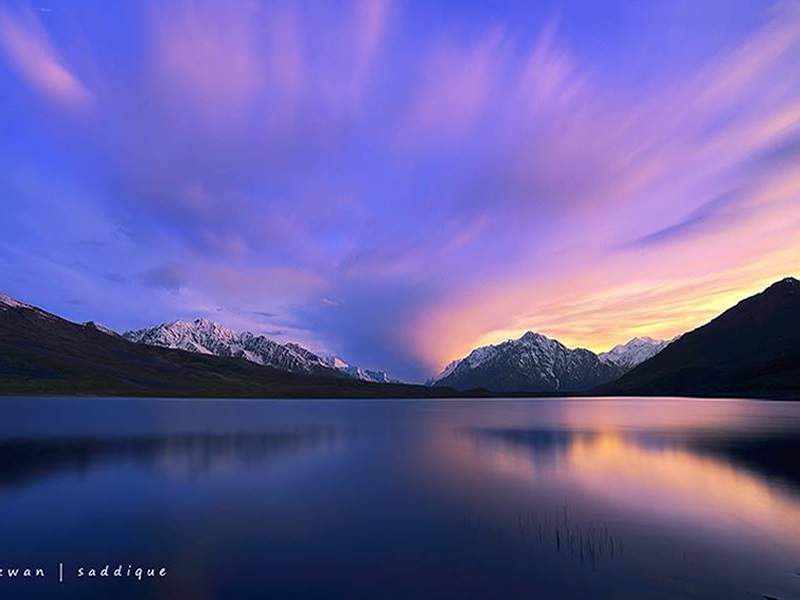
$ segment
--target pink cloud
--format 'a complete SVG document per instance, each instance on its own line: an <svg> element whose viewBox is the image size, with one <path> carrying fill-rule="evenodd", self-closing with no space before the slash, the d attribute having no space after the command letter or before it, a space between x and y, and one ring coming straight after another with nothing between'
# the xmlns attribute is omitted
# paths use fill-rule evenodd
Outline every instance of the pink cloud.
<svg viewBox="0 0 800 600"><path fill-rule="evenodd" d="M102 99L89 119L62 128L85 159L82 183L108 200L108 212L145 240L167 240L185 252L185 298L197 293L198 306L236 303L257 309L261 297L294 314L323 341L348 341L365 356L385 352L437 367L477 344L514 336L529 328L600 350L633 334L671 335L702 321L734 296L726 280L746 291L798 268L798 140L800 136L800 87L793 58L800 52L800 18L788 7L737 46L700 63L686 64L671 79L661 70L645 84L633 78L639 57L587 56L551 23L529 39L516 25L460 31L413 21L406 29L394 4L373 0L338 5L240 1L180 0L148 3L142 27L119 27L120 35L133 35L105 59L105 24L88 19L79 43L53 45L75 32L64 24L52 41L34 14L0 11L0 45L15 68L49 99L71 106L88 104L93 95L67 66L87 64L87 54L66 54L97 42L91 89ZM617 50L635 51L639 42L628 39ZM321 311L322 297L338 300Z"/></svg>
<svg viewBox="0 0 800 600"><path fill-rule="evenodd" d="M542 36L526 64L508 77L520 81L516 95L495 94L489 109L496 115L491 137L483 139L489 159L464 168L476 177L467 179L466 191L477 189L475 202L491 215L483 238L497 249L506 238L517 240L517 246L498 272L466 282L419 313L407 341L434 370L478 345L514 337L531 328L571 344L602 350L637 334L671 337L703 323L739 299L788 274L800 272L800 215L797 211L798 188L796 142L800 135L800 85L787 78L795 51L800 49L800 14L784 11L736 48L718 56L681 79L628 95L592 77L565 51L558 48L549 32ZM502 110L512 102L532 110ZM490 80L500 81L495 66Z"/></svg>
<svg viewBox="0 0 800 600"><path fill-rule="evenodd" d="M210 124L225 124L246 115L255 95L261 84L261 72L256 44L257 36L254 20L257 13L251 3L234 0L223 4L199 0L182 0L168 5L160 3L151 5L149 13L152 69L160 90L171 92L184 110L190 109L205 117Z"/></svg>
<svg viewBox="0 0 800 600"><path fill-rule="evenodd" d="M35 87L47 97L69 108L85 108L93 102L93 94L67 67L64 60L55 47L44 28L33 11L24 9L15 15L8 9L0 8L0 43L10 63Z"/></svg>
<svg viewBox="0 0 800 600"><path fill-rule="evenodd" d="M309 30L324 28L325 34L307 40L308 53L315 58L308 66L308 77L313 83L312 89L324 102L332 113L350 118L360 113L365 96L381 46L389 31L392 8L387 0L357 0L350 3L336 5L338 9L332 12L322 11L307 12L304 24Z"/></svg>
<svg viewBox="0 0 800 600"><path fill-rule="evenodd" d="M281 117L292 116L297 98L306 84L304 71L305 67L303 53L302 24L300 16L294 5L278 5L271 8L268 18L271 46L269 52L269 71L267 75L270 87L275 93L282 94L285 110Z"/></svg>
<svg viewBox="0 0 800 600"><path fill-rule="evenodd" d="M502 73L504 60L503 49L504 33L498 29L489 33L475 47L463 48L445 44L440 45L424 60L420 83L416 96L411 102L408 120L400 132L401 139L409 140L439 138L447 140L459 139L469 134L489 104L490 97L496 90L497 79Z"/></svg>
<svg viewBox="0 0 800 600"><path fill-rule="evenodd" d="M774 100L776 95L783 95L792 82L779 83L773 78L782 74L783 59L791 60L798 53L800 41L800 4L785 2L772 7L772 18L763 28L733 51L722 53L701 72L693 85L697 92L694 102L698 107L717 112L721 106L744 101L752 101L767 96Z"/></svg>
<svg viewBox="0 0 800 600"><path fill-rule="evenodd" d="M355 104L360 103L362 97L381 42L386 33L390 12L390 5L388 0L360 0L354 5L353 24L353 47L354 61L351 78L351 95Z"/></svg>
<svg viewBox="0 0 800 600"><path fill-rule="evenodd" d="M534 116L540 116L549 108L567 103L577 95L583 82L583 78L573 57L556 43L557 24L551 22L545 27L531 52L526 58L520 70L511 102L520 110Z"/></svg>

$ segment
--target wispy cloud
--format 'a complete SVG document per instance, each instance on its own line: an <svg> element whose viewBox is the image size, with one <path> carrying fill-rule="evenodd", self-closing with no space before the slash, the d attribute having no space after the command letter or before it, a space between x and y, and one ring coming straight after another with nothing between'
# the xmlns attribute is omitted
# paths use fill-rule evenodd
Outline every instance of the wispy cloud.
<svg viewBox="0 0 800 600"><path fill-rule="evenodd" d="M800 16L794 2L755 11L730 6L732 27L710 21L697 24L722 30L717 41L687 34L685 47L672 45L662 26L664 7L646 6L586 30L586 11L568 8L555 17L530 2L503 9L520 17L489 22L466 9L445 15L434 6L366 0L333 5L280 2L185 0L166 4L147 0L105 12L99 6L67 5L47 14L25 9L0 9L1 76L18 101L31 90L49 101L21 106L1 123L18 135L0 155L0 193L37 204L36 220L19 204L9 205L0 229L7 245L87 265L79 275L67 268L58 280L77 297L98 297L96 318L123 329L142 319L213 315L238 326L271 331L393 372L421 378L473 346L535 329L574 344L602 350L632 334L673 335L702 321L743 292L753 291L768 279L799 271L800 80L794 75L800 44ZM82 220L108 245L101 252L73 244ZM129 303L132 285L151 301L139 314ZM79 120L62 110L92 107ZM605 27L601 47L591 41L595 29ZM653 66L665 56L675 60L668 69ZM14 277L14 260L4 266L3 277Z"/></svg>
<svg viewBox="0 0 800 600"><path fill-rule="evenodd" d="M0 7L0 44L8 59L29 82L48 98L70 108L84 108L91 104L94 95L69 69L33 10L23 8L12 12L9 8Z"/></svg>

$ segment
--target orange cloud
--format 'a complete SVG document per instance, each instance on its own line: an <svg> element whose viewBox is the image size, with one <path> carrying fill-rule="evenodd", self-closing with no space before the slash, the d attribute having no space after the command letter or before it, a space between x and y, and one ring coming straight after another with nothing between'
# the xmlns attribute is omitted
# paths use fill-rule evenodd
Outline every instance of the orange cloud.
<svg viewBox="0 0 800 600"><path fill-rule="evenodd" d="M567 345L602 351L639 334L668 338L700 326L737 302L785 276L800 274L800 182L796 141L800 135L797 86L780 84L790 51L800 50L800 15L784 10L740 47L709 62L681 84L667 84L642 97L608 96L599 84L582 76L546 34L530 62L537 65L525 97L550 99L546 125L536 130L549 143L518 146L519 154L509 158L495 188L482 191L503 201L502 184L512 183L531 206L496 206L485 242L503 243L505 236L519 240L514 254L494 273L469 280L422 312L409 331L409 343L434 371L477 346L515 338L530 329L558 339ZM512 110L508 119L524 132L527 121ZM718 112L731 105L737 109L719 123ZM520 235L522 225L532 227L529 239ZM503 209L513 216L504 221L495 218ZM733 92L745 93L746 103Z"/></svg>

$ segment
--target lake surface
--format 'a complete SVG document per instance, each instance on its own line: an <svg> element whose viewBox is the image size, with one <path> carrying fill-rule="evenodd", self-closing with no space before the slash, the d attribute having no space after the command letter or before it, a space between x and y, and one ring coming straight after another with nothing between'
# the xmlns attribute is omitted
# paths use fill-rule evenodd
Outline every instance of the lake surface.
<svg viewBox="0 0 800 600"><path fill-rule="evenodd" d="M208 600L250 598L547 599L800 598L800 403L655 399L439 401L247 401L0 398L0 598L11 598ZM165 578L87 577L86 573L108 566L167 568ZM44 568L45 578L9 578L8 568Z"/></svg>

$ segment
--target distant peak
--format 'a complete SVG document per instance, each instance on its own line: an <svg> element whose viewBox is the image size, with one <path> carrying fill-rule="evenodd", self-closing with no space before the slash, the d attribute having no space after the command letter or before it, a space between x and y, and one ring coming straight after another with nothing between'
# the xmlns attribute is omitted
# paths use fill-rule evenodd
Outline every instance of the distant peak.
<svg viewBox="0 0 800 600"><path fill-rule="evenodd" d="M219 324L210 320L199 318L189 321L181 319L164 324L160 327L175 328L200 328L198 327L208 328L219 327Z"/></svg>
<svg viewBox="0 0 800 600"><path fill-rule="evenodd" d="M201 326L213 326L217 325L217 323L208 319L200 318L195 318L194 320L190 322L191 324Z"/></svg>
<svg viewBox="0 0 800 600"><path fill-rule="evenodd" d="M89 321L83 324L85 327L93 329L105 334L109 335L118 336L119 334L115 331L110 328L103 325L94 321Z"/></svg>
<svg viewBox="0 0 800 600"><path fill-rule="evenodd" d="M35 308L30 305L26 303L20 301L4 293L0 292L0 306L5 306L15 308Z"/></svg>
<svg viewBox="0 0 800 600"><path fill-rule="evenodd" d="M654 338L650 336L635 336L625 344L622 346L629 346L645 344L660 344L664 342L664 340Z"/></svg>
<svg viewBox="0 0 800 600"><path fill-rule="evenodd" d="M777 283L781 285L800 286L800 280L797 279L793 277L789 276L790 277L786 277L778 282Z"/></svg>
<svg viewBox="0 0 800 600"><path fill-rule="evenodd" d="M765 291L783 291L796 290L800 289L800 280L790 276L782 279L770 285Z"/></svg>
<svg viewBox="0 0 800 600"><path fill-rule="evenodd" d="M539 333L531 331L527 331L523 336L521 336L520 340L532 341L533 340L548 340L549 338Z"/></svg>

